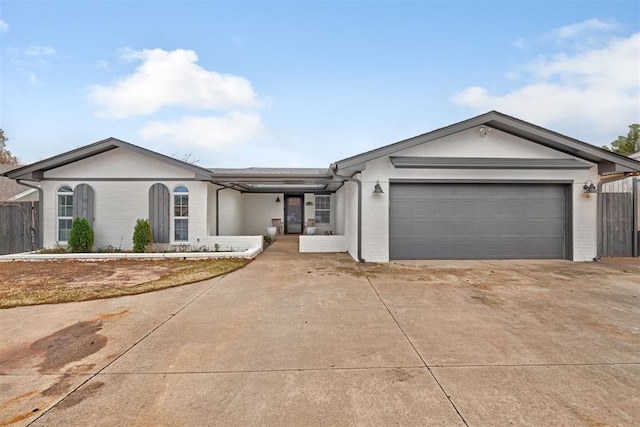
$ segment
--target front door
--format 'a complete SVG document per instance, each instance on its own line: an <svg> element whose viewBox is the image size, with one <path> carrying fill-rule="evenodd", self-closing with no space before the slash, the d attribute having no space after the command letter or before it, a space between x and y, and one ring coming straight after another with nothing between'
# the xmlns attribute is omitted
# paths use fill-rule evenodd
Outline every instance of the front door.
<svg viewBox="0 0 640 427"><path fill-rule="evenodd" d="M285 195L285 233L290 234L301 234L303 225L303 196L299 195Z"/></svg>

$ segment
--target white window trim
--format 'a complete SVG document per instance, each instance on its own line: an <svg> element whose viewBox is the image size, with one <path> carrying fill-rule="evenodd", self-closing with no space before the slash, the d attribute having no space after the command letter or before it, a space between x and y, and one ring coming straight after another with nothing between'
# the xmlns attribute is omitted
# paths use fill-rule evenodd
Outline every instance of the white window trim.
<svg viewBox="0 0 640 427"><path fill-rule="evenodd" d="M332 204L330 195L315 195L314 200L314 217L316 220L316 225L330 225L331 223L331 204ZM319 196L321 198L326 198L328 199L329 207L328 209L322 208L318 208L318 200ZM328 212L329 217L329 221L327 222L318 222L318 214L319 210L321 212Z"/></svg>
<svg viewBox="0 0 640 427"><path fill-rule="evenodd" d="M187 209L189 213L191 199L190 201L188 187L181 184L174 187L172 194L172 231L172 237L171 241L176 244L184 244L189 242L190 233L189 232L189 215L185 216L175 216L175 195L185 195L188 197L187 202ZM176 219L187 220L187 240L176 240ZM182 191L178 190L182 187L188 190L186 191Z"/></svg>
<svg viewBox="0 0 640 427"><path fill-rule="evenodd" d="M63 195L72 197L72 207L73 205L73 188L69 185L60 185L56 192L55 201L56 216L55 239L56 243L66 244L69 240L60 240L60 220L69 220L73 221L73 212L71 216L60 216L59 213L60 207L59 196ZM60 191L65 187L69 187L70 191Z"/></svg>

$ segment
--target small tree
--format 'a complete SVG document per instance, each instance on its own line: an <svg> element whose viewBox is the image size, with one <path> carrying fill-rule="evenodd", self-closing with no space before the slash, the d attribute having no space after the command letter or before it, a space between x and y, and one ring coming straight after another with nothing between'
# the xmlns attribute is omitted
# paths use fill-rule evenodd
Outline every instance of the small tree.
<svg viewBox="0 0 640 427"><path fill-rule="evenodd" d="M11 152L6 149L6 142L10 139L5 135L4 130L0 129L0 164L17 164L18 162L17 157L13 156Z"/></svg>
<svg viewBox="0 0 640 427"><path fill-rule="evenodd" d="M73 220L68 242L69 251L76 253L82 253L91 252L94 244L94 233L87 219L78 217Z"/></svg>
<svg viewBox="0 0 640 427"><path fill-rule="evenodd" d="M640 150L640 124L630 124L627 136L619 136L616 140L611 143L611 149L607 146L601 147L616 153L627 156L636 152Z"/></svg>
<svg viewBox="0 0 640 427"><path fill-rule="evenodd" d="M134 228L133 239L133 251L139 253L144 252L147 246L152 243L152 232L150 222L148 219L138 219Z"/></svg>

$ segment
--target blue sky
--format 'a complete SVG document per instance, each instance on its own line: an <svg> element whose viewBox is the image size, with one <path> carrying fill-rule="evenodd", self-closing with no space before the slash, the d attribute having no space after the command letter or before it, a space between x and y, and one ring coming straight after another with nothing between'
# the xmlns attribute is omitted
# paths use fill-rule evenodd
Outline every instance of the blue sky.
<svg viewBox="0 0 640 427"><path fill-rule="evenodd" d="M640 3L636 1L267 1L0 1L0 126L10 139L7 147L26 164L112 136L178 158L190 154L203 167L279 166L326 167L331 162L445 126L494 109L599 146L625 133L629 124L640 121Z"/></svg>

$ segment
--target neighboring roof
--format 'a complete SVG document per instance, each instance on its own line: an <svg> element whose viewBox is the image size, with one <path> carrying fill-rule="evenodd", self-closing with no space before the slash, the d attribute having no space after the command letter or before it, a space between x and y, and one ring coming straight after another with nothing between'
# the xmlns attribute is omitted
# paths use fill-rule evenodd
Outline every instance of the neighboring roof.
<svg viewBox="0 0 640 427"><path fill-rule="evenodd" d="M629 155L628 157L633 159L636 160L640 159L640 151L637 152Z"/></svg>
<svg viewBox="0 0 640 427"><path fill-rule="evenodd" d="M331 168L337 167L340 174L352 175L364 169L366 162L385 156L391 155L400 151L463 131L481 126L496 129L510 134L597 164L599 174L610 174L640 171L640 162L634 160L549 130L496 111L490 112L405 140L338 161Z"/></svg>
<svg viewBox="0 0 640 427"><path fill-rule="evenodd" d="M21 167L24 165L6 164L0 164L0 201L9 201L10 199L14 199L19 195L23 197L37 190L35 190L19 184L13 180L3 176L3 174Z"/></svg>
<svg viewBox="0 0 640 427"><path fill-rule="evenodd" d="M210 172L206 169L176 159L111 137L83 147L37 162L10 171L4 175L12 179L20 179L32 181L38 181L42 180L44 171L53 169L112 150L118 148L125 148L137 153L159 160L163 161L178 167L194 172L197 179L209 180Z"/></svg>

